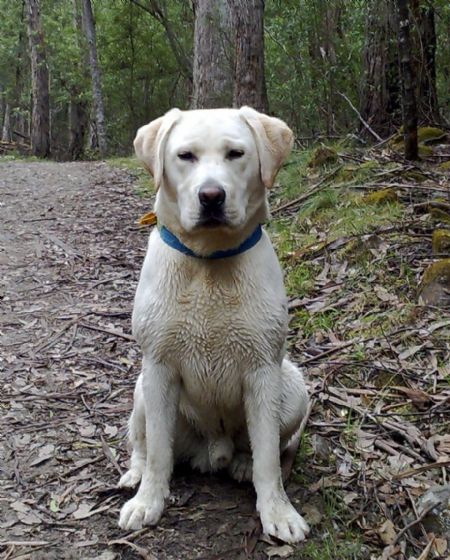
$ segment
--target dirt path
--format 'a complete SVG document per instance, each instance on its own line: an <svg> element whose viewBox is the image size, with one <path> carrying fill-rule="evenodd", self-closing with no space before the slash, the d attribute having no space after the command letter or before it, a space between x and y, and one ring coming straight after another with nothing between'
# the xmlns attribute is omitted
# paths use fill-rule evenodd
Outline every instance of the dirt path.
<svg viewBox="0 0 450 560"><path fill-rule="evenodd" d="M257 543L253 492L250 486L240 486L224 478L198 476L191 473L176 473L171 504L159 527L127 535L117 528L118 511L127 497L114 487L128 459L125 440L125 430L140 359L138 349L130 336L130 311L148 234L135 225L136 218L148 209L148 203L137 195L129 174L100 163L52 163L0 162L0 322L1 348L0 367L3 389L1 394L0 501L0 549L3 558L62 559L100 558L106 560L133 558L166 559L266 557L262 552L265 543ZM299 499L297 487L291 486L292 499Z"/></svg>

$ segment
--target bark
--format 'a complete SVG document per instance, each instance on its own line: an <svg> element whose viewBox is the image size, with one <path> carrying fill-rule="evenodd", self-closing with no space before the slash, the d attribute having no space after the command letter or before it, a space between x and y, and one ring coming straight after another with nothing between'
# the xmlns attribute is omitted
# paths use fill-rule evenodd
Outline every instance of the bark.
<svg viewBox="0 0 450 560"><path fill-rule="evenodd" d="M317 90L321 90L321 99L318 109L325 121L327 137L332 137L336 132L336 120L335 111L340 102L336 97L336 76L337 60L335 43L337 36L342 36L342 30L341 25L344 6L340 1L330 2L322 0L314 5L315 25L309 29L308 38L309 55L311 60L311 80Z"/></svg>
<svg viewBox="0 0 450 560"><path fill-rule="evenodd" d="M231 106L233 99L233 71L232 50L230 40L232 34L230 9L227 0L194 0L195 15L194 44L193 91L191 103L191 108L214 108L226 106Z"/></svg>
<svg viewBox="0 0 450 560"><path fill-rule="evenodd" d="M68 157L72 160L82 159L84 155L85 140L88 120L88 106L87 102L83 97L83 89L82 84L71 84L70 91L69 120L69 132ZM82 64L84 47L81 40L82 32L82 24L80 7L78 0L72 0L73 26L76 34L78 46L81 55L79 60L74 62L77 68L78 73L83 75L87 66Z"/></svg>
<svg viewBox="0 0 450 560"><path fill-rule="evenodd" d="M411 16L408 4L408 0L397 0L399 28L399 42L400 62L402 81L402 99L405 153L405 158L409 160L418 160L417 124L417 109L415 92L416 86L416 78L413 63L411 56L413 46L411 38Z"/></svg>
<svg viewBox="0 0 450 560"><path fill-rule="evenodd" d="M415 63L417 78L417 86L418 116L421 122L428 123L440 123L441 119L438 102L436 83L436 51L437 45L435 23L435 11L432 3L425 3L419 0L411 0L411 8L414 21Z"/></svg>
<svg viewBox="0 0 450 560"><path fill-rule="evenodd" d="M10 104L7 102L5 103L4 114L2 132L1 140L4 142L8 142L8 143L12 141L11 126L11 122L10 118L11 110Z"/></svg>
<svg viewBox="0 0 450 560"><path fill-rule="evenodd" d="M234 106L250 105L257 110L268 113L268 101L266 87L264 65L264 0L229 0L232 10L232 16L233 30L235 34L235 63L233 101Z"/></svg>
<svg viewBox="0 0 450 560"><path fill-rule="evenodd" d="M398 61L397 28L397 20L394 0L370 0L367 7L366 26L366 38L363 63L364 69L364 74L360 97L360 112L363 119L370 125L373 130L381 136L389 136L401 123L401 97Z"/></svg>
<svg viewBox="0 0 450 560"><path fill-rule="evenodd" d="M50 121L49 98L49 76L46 58L44 36L42 29L40 18L40 0L26 0L26 5L29 41L31 58L32 104L31 145L32 154L38 157L48 157L50 154Z"/></svg>
<svg viewBox="0 0 450 560"><path fill-rule="evenodd" d="M83 0L83 19L85 31L89 49L89 62L92 84L92 89L98 145L101 158L107 154L107 138L105 120L105 114L101 82L101 73L98 61L96 42L96 37L94 19L92 9L91 0Z"/></svg>

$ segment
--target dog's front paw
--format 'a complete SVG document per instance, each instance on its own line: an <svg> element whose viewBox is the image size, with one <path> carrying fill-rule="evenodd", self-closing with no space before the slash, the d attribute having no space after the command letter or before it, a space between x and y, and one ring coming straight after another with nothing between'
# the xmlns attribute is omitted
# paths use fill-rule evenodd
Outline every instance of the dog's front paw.
<svg viewBox="0 0 450 560"><path fill-rule="evenodd" d="M277 538L287 543L294 543L304 540L309 532L309 527L303 518L288 501L280 498L270 500L263 505L260 510L260 515L264 533Z"/></svg>
<svg viewBox="0 0 450 560"><path fill-rule="evenodd" d="M142 473L141 471L135 468L130 468L125 474L121 476L118 485L119 488L133 488L137 486L141 479Z"/></svg>
<svg viewBox="0 0 450 560"><path fill-rule="evenodd" d="M162 514L164 507L164 499L155 497L153 498L144 500L137 494L136 496L125 503L120 512L119 527L125 530L139 530L145 525L156 525Z"/></svg>

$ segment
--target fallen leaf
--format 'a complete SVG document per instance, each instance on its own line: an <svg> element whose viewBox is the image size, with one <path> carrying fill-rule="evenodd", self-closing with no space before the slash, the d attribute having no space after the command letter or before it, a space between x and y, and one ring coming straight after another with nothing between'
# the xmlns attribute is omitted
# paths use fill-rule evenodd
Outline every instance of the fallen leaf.
<svg viewBox="0 0 450 560"><path fill-rule="evenodd" d="M447 539L443 538L435 538L434 545L433 544L434 549L439 556L443 556L447 551L448 547L448 543Z"/></svg>
<svg viewBox="0 0 450 560"><path fill-rule="evenodd" d="M351 504L354 500L358 498L358 494L355 492L348 492L344 494L343 499L344 503L347 505Z"/></svg>
<svg viewBox="0 0 450 560"><path fill-rule="evenodd" d="M36 466L43 462L52 458L53 458L55 450L55 446L52 444L46 444L39 449L39 452L38 457L33 460L29 465L30 466Z"/></svg>
<svg viewBox="0 0 450 560"><path fill-rule="evenodd" d="M104 551L104 552L99 555L100 556L90 557L85 560L114 560L117 558L117 554L112 551Z"/></svg>
<svg viewBox="0 0 450 560"><path fill-rule="evenodd" d="M156 224L157 222L157 217L155 213L153 212L148 212L139 218L138 222L140 225L147 226L151 226Z"/></svg>
<svg viewBox="0 0 450 560"><path fill-rule="evenodd" d="M413 346L405 350L398 355L399 360L405 360L413 356L423 348L426 344L425 342L424 344Z"/></svg>
<svg viewBox="0 0 450 560"><path fill-rule="evenodd" d="M308 523L312 526L316 525L320 523L323 517L323 516L319 509L313 504L304 503L302 507L302 511L304 514Z"/></svg>
<svg viewBox="0 0 450 560"><path fill-rule="evenodd" d="M30 507L22 502L18 501L13 501L15 502L10 503L10 507L17 512L23 513L27 513L30 509Z"/></svg>
<svg viewBox="0 0 450 560"><path fill-rule="evenodd" d="M388 545L392 545L396 538L396 533L394 524L391 520L387 519L378 529L378 534L384 544Z"/></svg>
<svg viewBox="0 0 450 560"><path fill-rule="evenodd" d="M118 432L118 428L115 426L110 425L106 424L104 428L104 433L112 438L116 436Z"/></svg>
<svg viewBox="0 0 450 560"><path fill-rule="evenodd" d="M83 502L78 506L77 510L73 512L72 516L76 519L83 519L89 517L89 515L92 509L93 505Z"/></svg>
<svg viewBox="0 0 450 560"><path fill-rule="evenodd" d="M291 556L293 554L294 550L290 545L284 545L282 546L272 546L268 547L265 551L266 555L270 558L276 557L281 558L287 558Z"/></svg>

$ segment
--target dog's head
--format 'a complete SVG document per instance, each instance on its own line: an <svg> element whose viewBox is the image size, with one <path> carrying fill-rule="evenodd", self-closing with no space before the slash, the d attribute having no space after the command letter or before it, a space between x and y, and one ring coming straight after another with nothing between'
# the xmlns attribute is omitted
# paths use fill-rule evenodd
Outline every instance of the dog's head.
<svg viewBox="0 0 450 560"><path fill-rule="evenodd" d="M259 113L247 106L240 109L222 109L183 111L174 108L162 117L139 129L134 144L137 156L153 176L157 194L155 209L159 219L162 223L182 236L215 236L219 231L223 239L246 233L259 222L263 222L267 217L267 206L265 190L273 185L277 172L292 148L293 133L281 120Z"/></svg>

